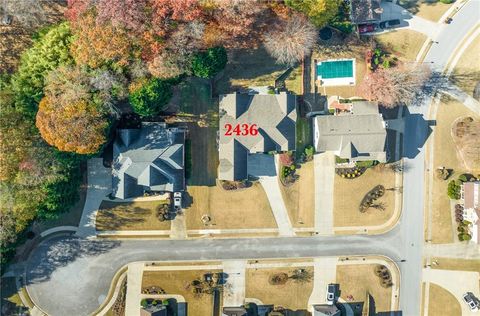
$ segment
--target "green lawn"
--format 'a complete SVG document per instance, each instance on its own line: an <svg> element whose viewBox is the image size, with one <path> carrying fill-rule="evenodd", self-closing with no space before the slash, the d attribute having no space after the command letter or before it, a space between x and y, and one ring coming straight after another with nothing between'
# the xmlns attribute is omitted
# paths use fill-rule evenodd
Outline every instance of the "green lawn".
<svg viewBox="0 0 480 316"><path fill-rule="evenodd" d="M312 124L311 119L307 118L299 118L297 119L296 130L296 136L297 140L296 145L296 152L298 158L304 151L306 146L311 145L313 145L313 139Z"/></svg>
<svg viewBox="0 0 480 316"><path fill-rule="evenodd" d="M181 82L176 88L176 92L178 95L176 100L178 104L180 112L189 114L193 114L197 115L206 113L210 110L217 110L216 102L211 98L210 91L210 84L209 80L199 78L191 77Z"/></svg>

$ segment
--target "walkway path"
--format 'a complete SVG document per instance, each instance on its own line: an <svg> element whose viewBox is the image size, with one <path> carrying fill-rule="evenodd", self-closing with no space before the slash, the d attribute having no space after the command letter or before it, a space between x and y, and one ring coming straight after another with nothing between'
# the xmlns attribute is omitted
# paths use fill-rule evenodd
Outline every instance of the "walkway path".
<svg viewBox="0 0 480 316"><path fill-rule="evenodd" d="M81 237L90 238L95 237L96 233L95 224L95 219L96 213L102 201L111 191L111 178L110 169L104 168L102 158L93 158L88 161L88 182L86 199L78 230L76 234Z"/></svg>
<svg viewBox="0 0 480 316"><path fill-rule="evenodd" d="M279 182L278 175L273 176L263 176L259 177L259 181L265 191L271 207L276 222L278 227L280 236L295 236L291 222L279 187L280 183ZM275 170L279 170L278 167L278 155L275 155Z"/></svg>
<svg viewBox="0 0 480 316"><path fill-rule="evenodd" d="M127 287L125 307L125 315L139 315L140 313L141 290L143 271L144 267L144 263L140 262L128 264L127 279Z"/></svg>
<svg viewBox="0 0 480 316"><path fill-rule="evenodd" d="M317 234L324 235L331 235L334 233L333 226L333 203L334 187L335 165L335 154L328 152L326 153L314 155L314 171L315 177L314 181L315 191L315 230Z"/></svg>

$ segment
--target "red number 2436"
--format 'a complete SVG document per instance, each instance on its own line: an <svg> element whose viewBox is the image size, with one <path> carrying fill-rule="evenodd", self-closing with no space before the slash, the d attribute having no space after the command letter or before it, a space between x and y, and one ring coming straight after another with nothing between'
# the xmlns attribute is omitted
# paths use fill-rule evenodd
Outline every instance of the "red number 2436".
<svg viewBox="0 0 480 316"><path fill-rule="evenodd" d="M237 136L247 136L249 135L254 136L258 135L258 129L256 124L248 125L250 124L237 124L234 126L231 124L227 123L224 127L226 129L225 136L231 136L234 134Z"/></svg>

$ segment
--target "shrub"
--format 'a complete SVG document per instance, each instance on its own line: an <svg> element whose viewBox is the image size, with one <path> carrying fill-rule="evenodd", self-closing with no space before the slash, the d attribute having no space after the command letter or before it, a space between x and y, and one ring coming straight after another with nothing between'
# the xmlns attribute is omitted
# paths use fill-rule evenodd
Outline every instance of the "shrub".
<svg viewBox="0 0 480 316"><path fill-rule="evenodd" d="M440 2L446 4L450 4L454 2L456 0L439 0Z"/></svg>
<svg viewBox="0 0 480 316"><path fill-rule="evenodd" d="M309 145L305 147L304 151L306 159L306 161L308 161L312 160L315 150L314 146L310 145Z"/></svg>
<svg viewBox="0 0 480 316"><path fill-rule="evenodd" d="M135 113L143 117L158 115L161 111L165 109L172 95L171 82L169 81L154 78L149 80L132 92L129 96L129 101Z"/></svg>
<svg viewBox="0 0 480 316"><path fill-rule="evenodd" d="M355 164L356 166L362 168L360 167L368 168L372 167L378 164L378 161L374 160L369 160L371 161L359 161L355 162Z"/></svg>
<svg viewBox="0 0 480 316"><path fill-rule="evenodd" d="M459 181L463 182L467 182L469 178L467 174L461 174L458 178Z"/></svg>
<svg viewBox="0 0 480 316"><path fill-rule="evenodd" d="M385 59L382 64L383 68L387 68L386 69L390 68L391 64L390 66L390 61L386 59Z"/></svg>
<svg viewBox="0 0 480 316"><path fill-rule="evenodd" d="M220 71L224 68L228 60L227 55L225 48L221 47L214 47L209 49L205 52L202 52L195 54L192 60L192 71L195 76L202 78L210 78L216 75Z"/></svg>
<svg viewBox="0 0 480 316"><path fill-rule="evenodd" d="M452 199L456 200L460 198L460 186L458 182L454 180L453 180L449 182L448 185L447 193L450 199Z"/></svg>
<svg viewBox="0 0 480 316"><path fill-rule="evenodd" d="M279 159L282 166L290 166L293 164L294 160L293 161L293 156L291 153L287 152L288 153L282 153L279 155Z"/></svg>

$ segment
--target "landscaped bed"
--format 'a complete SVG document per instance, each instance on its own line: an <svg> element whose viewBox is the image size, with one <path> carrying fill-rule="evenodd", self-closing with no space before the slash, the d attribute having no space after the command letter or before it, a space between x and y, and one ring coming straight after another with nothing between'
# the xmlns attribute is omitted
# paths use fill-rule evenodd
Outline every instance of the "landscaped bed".
<svg viewBox="0 0 480 316"><path fill-rule="evenodd" d="M459 117L466 116L478 117L464 106L457 102L445 97L439 105L436 120L436 124L434 140L433 168L444 167L454 171L446 181L433 176L432 191L433 196L431 208L432 220L432 237L431 239L433 243L448 243L454 241L453 237L456 233L453 226L449 196L447 196L447 186L450 179L457 179L459 175L470 172L465 168L461 160L456 154L457 150L451 134L452 123Z"/></svg>
<svg viewBox="0 0 480 316"><path fill-rule="evenodd" d="M170 202L163 200L160 201L125 202L103 201L97 214L96 219L96 229L100 231L105 230L169 230L171 221L160 221L157 216L157 209Z"/></svg>
<svg viewBox="0 0 480 316"><path fill-rule="evenodd" d="M293 310L307 310L308 306L308 301L313 289L313 267L295 267L293 268L271 268L247 269L246 276L246 288L245 293L246 297L260 300L264 304L271 304ZM291 276L297 269L304 269L312 278L303 282L294 280L290 278L283 284L276 284L272 284L272 277L278 276L279 283L283 283L286 280L281 276Z"/></svg>
<svg viewBox="0 0 480 316"><path fill-rule="evenodd" d="M314 214L315 210L314 199L314 174L313 161L309 161L301 165L296 171L298 178L292 185L288 186L279 185L291 222L294 227L314 227Z"/></svg>
<svg viewBox="0 0 480 316"><path fill-rule="evenodd" d="M206 186L189 186L188 193L191 200L191 204L185 206L187 229L222 229L265 228L277 228L277 226L269 203L266 194L261 185L257 182L248 188L234 191L227 191L217 186L208 187ZM205 215L209 217L210 221L209 225L205 225L202 219Z"/></svg>
<svg viewBox="0 0 480 316"><path fill-rule="evenodd" d="M368 294L372 295L375 301L375 308L376 312L386 312L391 310L391 305L392 287L382 287L379 277L375 275L375 264L353 264L351 265L337 265L336 274L336 283L338 283L342 299L348 302L366 302ZM393 280L394 284L397 281Z"/></svg>
<svg viewBox="0 0 480 316"><path fill-rule="evenodd" d="M183 271L146 271L143 273L142 284L142 289L154 286L155 287L160 288L167 294L178 295L182 295L187 303L187 309L188 315L212 315L213 311L213 295L204 293L198 294L194 293L194 286L192 285L192 281L197 280L204 280L204 274L222 272L219 270L187 270Z"/></svg>
<svg viewBox="0 0 480 316"><path fill-rule="evenodd" d="M349 179L338 176L334 176L334 227L351 226L369 226L380 225L388 221L393 216L395 205L395 191L390 189L395 188L395 174L388 165L377 165L377 166L367 169L363 175L355 179ZM360 204L368 192L378 185L383 185L386 190L383 196L376 200L377 203L383 203L385 210L381 210L373 208L369 208L366 212L362 213L359 211Z"/></svg>

